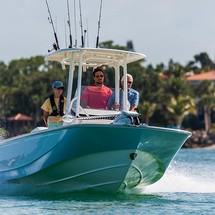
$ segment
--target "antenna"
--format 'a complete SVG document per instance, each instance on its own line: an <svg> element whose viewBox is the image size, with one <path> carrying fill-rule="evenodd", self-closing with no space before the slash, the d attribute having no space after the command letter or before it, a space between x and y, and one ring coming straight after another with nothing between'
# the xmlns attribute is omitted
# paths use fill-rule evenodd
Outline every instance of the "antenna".
<svg viewBox="0 0 215 215"><path fill-rule="evenodd" d="M98 24L98 28L97 37L96 44L96 48L98 48L99 44L99 36L101 25L101 18L102 4L102 0L101 1L100 6L100 10Z"/></svg>
<svg viewBox="0 0 215 215"><path fill-rule="evenodd" d="M69 42L70 40L69 48L72 48L72 39L71 26L70 18L69 7L69 1L67 0L67 6L68 14L68 18L67 22L69 27Z"/></svg>
<svg viewBox="0 0 215 215"><path fill-rule="evenodd" d="M51 14L48 3L48 1L46 0L46 3L49 15L48 19L50 24L52 25L53 30L56 43L56 45L54 42L53 46L53 49L57 50L60 49L57 36L54 26Z"/></svg>
<svg viewBox="0 0 215 215"><path fill-rule="evenodd" d="M81 33L81 37L82 47L84 47L84 41L83 30L82 17L81 4L81 0L79 0L79 4L80 16L80 21Z"/></svg>

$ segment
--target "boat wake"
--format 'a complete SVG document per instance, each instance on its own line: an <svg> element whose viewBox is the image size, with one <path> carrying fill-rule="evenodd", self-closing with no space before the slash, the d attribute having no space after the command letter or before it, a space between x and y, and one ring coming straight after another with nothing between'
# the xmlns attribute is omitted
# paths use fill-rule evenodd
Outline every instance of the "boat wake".
<svg viewBox="0 0 215 215"><path fill-rule="evenodd" d="M172 164L167 170L163 177L158 182L154 184L141 189L141 192L146 193L153 193L174 192L178 192L199 193L215 193L215 186L214 179L215 175L214 174L212 169L212 171L208 169L204 169L204 171L196 166L196 170L195 167L191 171L190 167L184 167L180 169Z"/></svg>

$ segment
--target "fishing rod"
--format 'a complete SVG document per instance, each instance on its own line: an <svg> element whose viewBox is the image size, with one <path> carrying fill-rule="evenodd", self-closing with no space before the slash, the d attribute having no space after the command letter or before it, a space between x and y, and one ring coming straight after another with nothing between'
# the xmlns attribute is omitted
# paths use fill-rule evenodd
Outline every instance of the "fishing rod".
<svg viewBox="0 0 215 215"><path fill-rule="evenodd" d="M71 26L70 16L69 9L69 4L68 0L67 1L67 6L68 14L68 18L67 22L69 27L69 32L70 36L69 34L69 39L70 43L69 48L72 48L72 39Z"/></svg>
<svg viewBox="0 0 215 215"><path fill-rule="evenodd" d="M76 9L76 0L74 0L74 20L75 24L74 22L75 28L75 45L73 46L77 47L77 22Z"/></svg>
<svg viewBox="0 0 215 215"><path fill-rule="evenodd" d="M101 19L102 5L102 0L101 1L100 6L100 10L98 24L98 28L97 37L96 44L96 48L98 48L99 44L99 36L101 25Z"/></svg>
<svg viewBox="0 0 215 215"><path fill-rule="evenodd" d="M56 45L54 42L53 47L56 51L57 50L60 49L57 36L53 22L51 14L48 3L48 1L46 0L46 3L49 15L48 19L50 24L52 25L53 30L56 43Z"/></svg>
<svg viewBox="0 0 215 215"><path fill-rule="evenodd" d="M82 47L84 47L84 41L83 30L82 17L81 4L81 0L79 0L79 5L80 17L80 21L81 33L81 37Z"/></svg>

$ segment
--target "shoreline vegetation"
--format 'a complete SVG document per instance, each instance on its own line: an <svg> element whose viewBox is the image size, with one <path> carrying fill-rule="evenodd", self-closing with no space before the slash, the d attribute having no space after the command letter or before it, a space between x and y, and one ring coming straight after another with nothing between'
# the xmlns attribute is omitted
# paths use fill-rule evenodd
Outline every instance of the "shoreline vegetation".
<svg viewBox="0 0 215 215"><path fill-rule="evenodd" d="M203 130L197 130L195 131L191 131L192 135L185 143L183 146L183 148L204 148L215 149L215 134L212 133L208 134Z"/></svg>

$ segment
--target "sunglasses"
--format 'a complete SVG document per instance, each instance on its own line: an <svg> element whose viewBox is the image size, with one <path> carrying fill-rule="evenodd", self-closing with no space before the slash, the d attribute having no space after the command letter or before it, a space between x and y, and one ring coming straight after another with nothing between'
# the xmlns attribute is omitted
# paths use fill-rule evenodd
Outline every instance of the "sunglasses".
<svg viewBox="0 0 215 215"><path fill-rule="evenodd" d="M98 78L101 77L102 78L105 76L103 75L98 75L94 77Z"/></svg>
<svg viewBox="0 0 215 215"><path fill-rule="evenodd" d="M130 84L134 83L131 81L126 82L129 84Z"/></svg>
<svg viewBox="0 0 215 215"><path fill-rule="evenodd" d="M64 87L58 87L60 88L56 88L54 89L60 90L64 90Z"/></svg>

